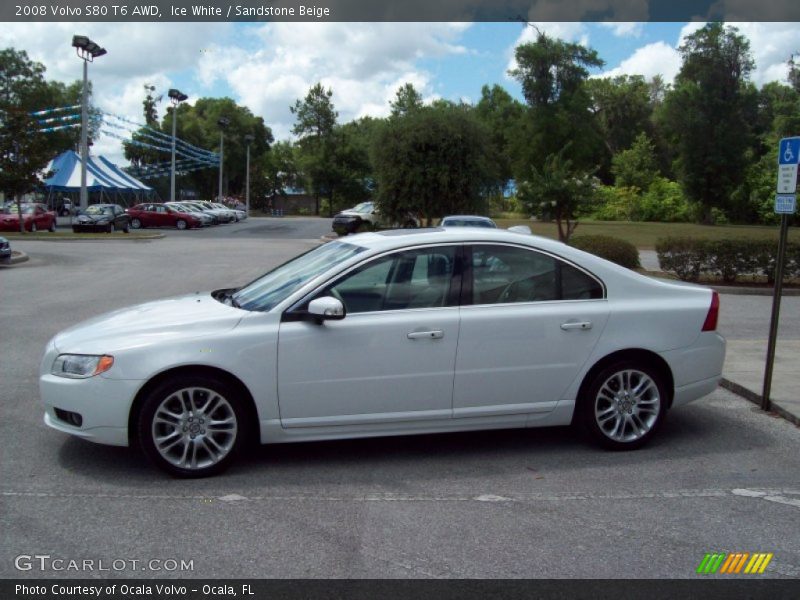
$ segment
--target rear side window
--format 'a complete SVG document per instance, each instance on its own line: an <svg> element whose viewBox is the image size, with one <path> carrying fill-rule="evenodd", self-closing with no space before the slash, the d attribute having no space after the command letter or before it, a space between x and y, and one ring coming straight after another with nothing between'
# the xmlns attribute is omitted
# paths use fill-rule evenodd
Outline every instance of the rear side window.
<svg viewBox="0 0 800 600"><path fill-rule="evenodd" d="M598 299L603 298L603 287L594 277L561 260L538 251L509 246L491 245L477 245L472 247L472 304L495 304L566 300Z"/></svg>

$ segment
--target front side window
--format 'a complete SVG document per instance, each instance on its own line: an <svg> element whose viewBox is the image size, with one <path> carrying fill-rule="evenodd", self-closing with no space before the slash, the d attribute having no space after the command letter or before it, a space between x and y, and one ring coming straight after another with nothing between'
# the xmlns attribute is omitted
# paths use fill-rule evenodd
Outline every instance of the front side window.
<svg viewBox="0 0 800 600"><path fill-rule="evenodd" d="M561 300L596 299L603 297L603 287L597 280L568 263L546 254L532 250L509 246L477 245L472 248L472 304L497 304Z"/></svg>
<svg viewBox="0 0 800 600"><path fill-rule="evenodd" d="M323 290L318 296L331 295L341 300L348 313L358 313L394 310L443 307L448 305L455 266L456 246L443 246L402 251L375 259L349 273Z"/></svg>
<svg viewBox="0 0 800 600"><path fill-rule="evenodd" d="M231 297L234 305L247 310L258 311L266 311L270 310L313 279L365 250L365 248L343 242L333 241L318 247L278 267L242 288Z"/></svg>

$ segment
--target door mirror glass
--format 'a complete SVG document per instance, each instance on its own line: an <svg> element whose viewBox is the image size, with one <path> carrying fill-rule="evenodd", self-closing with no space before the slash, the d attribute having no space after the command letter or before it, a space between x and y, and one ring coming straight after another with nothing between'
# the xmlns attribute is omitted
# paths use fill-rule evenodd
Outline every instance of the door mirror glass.
<svg viewBox="0 0 800 600"><path fill-rule="evenodd" d="M330 319L335 320L339 320L344 318L346 313L344 306L341 301L331 296L325 296L315 299L310 302L308 306L308 311L309 315L322 320Z"/></svg>

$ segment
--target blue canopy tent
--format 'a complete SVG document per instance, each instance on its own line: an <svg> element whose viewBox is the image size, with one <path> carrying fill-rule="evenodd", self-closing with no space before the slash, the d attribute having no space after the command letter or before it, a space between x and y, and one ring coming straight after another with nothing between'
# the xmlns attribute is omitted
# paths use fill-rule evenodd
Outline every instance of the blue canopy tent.
<svg viewBox="0 0 800 600"><path fill-rule="evenodd" d="M86 183L90 196L90 203L103 202L111 202L127 205L137 204L144 197L153 196L153 189L125 172L103 156L90 156L87 162L87 172ZM81 181L81 159L77 153L71 150L63 153L52 160L45 169L51 176L43 181L49 205L56 205L52 199L66 194L72 196L80 193Z"/></svg>

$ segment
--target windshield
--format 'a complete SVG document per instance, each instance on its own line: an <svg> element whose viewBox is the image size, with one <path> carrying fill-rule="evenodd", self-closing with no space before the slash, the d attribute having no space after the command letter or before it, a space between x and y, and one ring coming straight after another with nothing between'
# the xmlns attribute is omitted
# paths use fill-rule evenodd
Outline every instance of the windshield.
<svg viewBox="0 0 800 600"><path fill-rule="evenodd" d="M11 214L16 215L18 214L18 208L16 204L12 204L3 211L7 214ZM31 214L35 211L33 206L22 204L22 214Z"/></svg>
<svg viewBox="0 0 800 600"><path fill-rule="evenodd" d="M333 241L318 247L287 262L247 285L233 295L233 302L241 308L254 311L268 311L284 300L301 287L327 270L365 250L365 248L347 243Z"/></svg>
<svg viewBox="0 0 800 600"><path fill-rule="evenodd" d="M371 213L373 210L373 206L374 206L372 202L365 202L357 205L351 209L353 212L362 213Z"/></svg>
<svg viewBox="0 0 800 600"><path fill-rule="evenodd" d="M88 215L108 215L113 213L111 207L103 206L93 205L88 207L84 212Z"/></svg>

